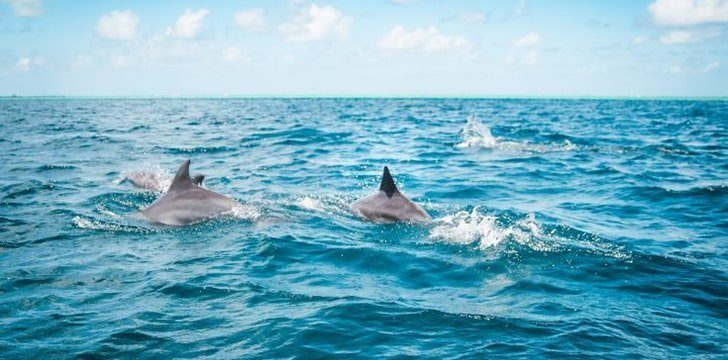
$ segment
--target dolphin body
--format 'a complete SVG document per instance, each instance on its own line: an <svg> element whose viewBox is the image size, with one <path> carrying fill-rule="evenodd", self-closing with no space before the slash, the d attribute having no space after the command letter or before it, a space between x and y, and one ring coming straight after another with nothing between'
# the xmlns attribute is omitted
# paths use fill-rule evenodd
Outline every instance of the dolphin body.
<svg viewBox="0 0 728 360"><path fill-rule="evenodd" d="M168 187L169 179L160 173L148 171L134 171L126 174L125 179L131 182L135 187L158 192L164 192ZM193 183L201 186L205 176L200 174L197 174L192 179Z"/></svg>
<svg viewBox="0 0 728 360"><path fill-rule="evenodd" d="M213 217L231 210L241 204L236 201L227 197L203 188L194 182L189 173L190 160L186 160L181 166L178 171L165 195L140 212L147 218L153 222L173 226L181 226Z"/></svg>
<svg viewBox="0 0 728 360"><path fill-rule="evenodd" d="M385 165L380 187L378 192L362 199L358 200L350 205L351 209L357 214L372 221L380 223L387 223L400 221L413 222L427 222L432 219L427 213L416 204L399 192L388 169Z"/></svg>

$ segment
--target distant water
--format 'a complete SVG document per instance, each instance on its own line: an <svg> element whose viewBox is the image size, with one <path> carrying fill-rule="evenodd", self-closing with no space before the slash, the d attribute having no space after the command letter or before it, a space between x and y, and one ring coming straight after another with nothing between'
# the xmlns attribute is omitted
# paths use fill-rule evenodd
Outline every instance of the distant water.
<svg viewBox="0 0 728 360"><path fill-rule="evenodd" d="M368 99L0 99L0 358L158 358L191 357L238 358L383 357L392 356L442 358L603 356L609 358L727 358L728 331L728 101ZM160 227L148 223L136 213L160 196L158 192L139 190L123 178L132 171L153 171L163 183L187 157L192 160L192 172L207 175L205 186L246 203L245 211L185 228ZM402 191L423 205L436 221L430 226L380 225L365 222L348 212L348 203L375 190L384 164L390 167Z"/></svg>

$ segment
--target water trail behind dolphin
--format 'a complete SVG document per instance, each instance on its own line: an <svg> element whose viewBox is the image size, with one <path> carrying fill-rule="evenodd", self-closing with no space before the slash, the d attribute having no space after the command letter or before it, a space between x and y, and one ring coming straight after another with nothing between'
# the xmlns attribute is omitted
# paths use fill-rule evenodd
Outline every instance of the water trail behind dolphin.
<svg viewBox="0 0 728 360"><path fill-rule="evenodd" d="M477 147L488 148L496 147L497 143L497 139L492 134L488 127L480 123L474 115L468 116L466 125L462 128L462 135L463 141L455 146L461 148Z"/></svg>
<svg viewBox="0 0 728 360"><path fill-rule="evenodd" d="M463 245L474 244L481 250L494 246L510 238L520 243L524 243L533 238L541 237L541 232L533 214L509 226L505 226L498 224L496 216L481 213L478 207L474 207L471 211L459 211L436 220L436 224L430 231L430 238L441 241Z"/></svg>
<svg viewBox="0 0 728 360"><path fill-rule="evenodd" d="M458 148L474 148L493 149L511 151L537 152L538 153L558 151L569 151L573 150L577 147L567 139L562 144L552 143L542 144L527 142L521 142L500 138L493 135L489 127L479 121L473 114L467 117L467 122L463 127L461 131L462 141L454 146Z"/></svg>

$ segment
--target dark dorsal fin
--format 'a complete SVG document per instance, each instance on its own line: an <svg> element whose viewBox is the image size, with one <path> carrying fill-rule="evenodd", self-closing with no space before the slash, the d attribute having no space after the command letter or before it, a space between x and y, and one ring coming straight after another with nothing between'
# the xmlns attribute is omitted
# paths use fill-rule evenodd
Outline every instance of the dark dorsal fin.
<svg viewBox="0 0 728 360"><path fill-rule="evenodd" d="M192 182L197 185L200 186L201 186L205 178L205 176L201 174L197 174L192 178Z"/></svg>
<svg viewBox="0 0 728 360"><path fill-rule="evenodd" d="M389 171L390 170L385 165L379 190L384 191L390 199L394 194L399 192Z"/></svg>
<svg viewBox="0 0 728 360"><path fill-rule="evenodd" d="M180 167L173 180L169 188L168 192L173 190L182 189L193 185L192 179L190 178L189 171L190 160L185 160Z"/></svg>

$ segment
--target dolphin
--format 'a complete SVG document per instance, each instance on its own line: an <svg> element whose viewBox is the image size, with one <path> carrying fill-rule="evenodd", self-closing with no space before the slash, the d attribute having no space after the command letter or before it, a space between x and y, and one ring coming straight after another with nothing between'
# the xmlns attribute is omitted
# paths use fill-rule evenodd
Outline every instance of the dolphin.
<svg viewBox="0 0 728 360"><path fill-rule="evenodd" d="M237 201L204 188L195 183L189 174L190 160L186 160L180 167L165 195L160 198L140 213L153 222L173 226L180 226L207 219L231 210L241 204Z"/></svg>
<svg viewBox="0 0 728 360"><path fill-rule="evenodd" d="M385 165L380 187L378 192L374 194L356 201L350 205L353 212L369 220L380 223L385 223L401 221L414 222L427 222L431 220L430 216L416 204L409 199L398 190L388 169Z"/></svg>
<svg viewBox="0 0 728 360"><path fill-rule="evenodd" d="M135 187L158 192L163 192L167 190L170 179L166 178L166 176L158 172L148 171L134 171L126 174L125 179L130 181ZM202 186L202 183L205 178L204 175L199 174L192 177L192 182L197 185Z"/></svg>

